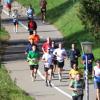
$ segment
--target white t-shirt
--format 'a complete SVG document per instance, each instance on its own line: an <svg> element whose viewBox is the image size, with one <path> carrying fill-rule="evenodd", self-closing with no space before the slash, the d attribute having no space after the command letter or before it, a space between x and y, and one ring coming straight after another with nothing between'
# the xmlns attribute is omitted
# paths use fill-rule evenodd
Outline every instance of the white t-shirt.
<svg viewBox="0 0 100 100"><path fill-rule="evenodd" d="M61 48L58 48L54 50L53 54L57 56L57 61L62 62L63 62L66 56L67 56L66 51L64 48L60 49Z"/></svg>
<svg viewBox="0 0 100 100"><path fill-rule="evenodd" d="M53 60L52 55L48 54L49 53L44 53L42 57L42 59L43 59L47 62L44 63L45 67L49 68L50 66L51 64L52 66L52 58Z"/></svg>
<svg viewBox="0 0 100 100"><path fill-rule="evenodd" d="M95 76L100 76L100 68L99 68L96 66L94 66Z"/></svg>

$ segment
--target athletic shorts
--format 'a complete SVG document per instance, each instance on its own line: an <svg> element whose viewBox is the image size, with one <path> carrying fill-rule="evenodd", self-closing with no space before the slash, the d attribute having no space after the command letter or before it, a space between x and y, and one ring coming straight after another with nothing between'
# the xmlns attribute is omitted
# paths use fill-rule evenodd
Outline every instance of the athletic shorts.
<svg viewBox="0 0 100 100"><path fill-rule="evenodd" d="M18 21L12 22L14 23L14 25L18 25Z"/></svg>
<svg viewBox="0 0 100 100"><path fill-rule="evenodd" d="M44 70L46 73L49 69L53 69L53 65L50 65L50 68L45 67L45 64L44 66Z"/></svg>
<svg viewBox="0 0 100 100"><path fill-rule="evenodd" d="M100 89L100 82L94 81L94 85L95 89Z"/></svg>
<svg viewBox="0 0 100 100"><path fill-rule="evenodd" d="M38 69L39 66L37 65L30 65L30 70L37 69Z"/></svg>
<svg viewBox="0 0 100 100"><path fill-rule="evenodd" d="M41 13L46 13L46 9L45 8L41 8Z"/></svg>
<svg viewBox="0 0 100 100"><path fill-rule="evenodd" d="M56 65L57 65L57 60L53 60L53 64Z"/></svg>
<svg viewBox="0 0 100 100"><path fill-rule="evenodd" d="M57 61L58 68L63 68L64 66L64 61L62 62Z"/></svg>

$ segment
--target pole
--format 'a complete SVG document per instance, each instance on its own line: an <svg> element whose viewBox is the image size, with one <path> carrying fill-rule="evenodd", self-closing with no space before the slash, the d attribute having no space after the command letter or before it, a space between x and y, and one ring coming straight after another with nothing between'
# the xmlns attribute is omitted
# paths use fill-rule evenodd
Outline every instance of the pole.
<svg viewBox="0 0 100 100"><path fill-rule="evenodd" d="M1 7L0 9L0 31L1 29ZM1 0L0 1L0 7L1 5Z"/></svg>
<svg viewBox="0 0 100 100"><path fill-rule="evenodd" d="M86 78L85 79L86 91L86 100L89 100L89 89L88 76L88 59L86 54L85 58L86 56L86 65L85 76Z"/></svg>

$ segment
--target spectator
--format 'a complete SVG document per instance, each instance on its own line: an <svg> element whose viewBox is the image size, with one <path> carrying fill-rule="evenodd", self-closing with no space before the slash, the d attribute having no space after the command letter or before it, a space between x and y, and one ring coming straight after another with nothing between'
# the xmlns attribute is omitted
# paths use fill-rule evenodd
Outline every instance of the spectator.
<svg viewBox="0 0 100 100"><path fill-rule="evenodd" d="M30 36L31 35L34 33L32 32L37 30L37 26L36 22L32 19L30 19L28 23L28 28Z"/></svg>
<svg viewBox="0 0 100 100"><path fill-rule="evenodd" d="M71 68L75 62L76 63L78 67L78 58L80 57L80 53L79 49L77 49L74 43L70 46L72 47L69 54L70 60L70 62Z"/></svg>
<svg viewBox="0 0 100 100"><path fill-rule="evenodd" d="M71 80L71 81L69 86L70 90L74 91L72 93L72 100L83 100L84 93L83 93L85 86L84 80L82 79L81 78L80 74L78 74L80 73L76 74L75 79Z"/></svg>
<svg viewBox="0 0 100 100"><path fill-rule="evenodd" d="M94 66L93 70L94 80L94 84L96 91L96 100L100 100L100 59L99 59L97 60L96 61L96 66Z"/></svg>
<svg viewBox="0 0 100 100"><path fill-rule="evenodd" d="M44 24L46 16L46 11L47 1L45 0L40 0L40 5L41 13L41 17Z"/></svg>

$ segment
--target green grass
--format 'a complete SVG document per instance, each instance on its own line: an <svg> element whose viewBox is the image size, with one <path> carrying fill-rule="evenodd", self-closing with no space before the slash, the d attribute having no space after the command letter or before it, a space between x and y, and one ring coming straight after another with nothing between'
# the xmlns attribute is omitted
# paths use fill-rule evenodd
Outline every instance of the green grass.
<svg viewBox="0 0 100 100"><path fill-rule="evenodd" d="M1 29L0 34L0 41L8 41L10 37L8 33L3 29Z"/></svg>
<svg viewBox="0 0 100 100"><path fill-rule="evenodd" d="M70 46L72 42L76 42L78 44L78 48L80 48L81 50L80 42L85 41L92 41L94 44L93 48L93 52L95 56L96 60L98 58L100 58L100 43L97 41L100 41L100 40L95 40L93 36L84 30L83 26L79 18L77 17L79 9L79 1L77 0L73 3L72 1L74 0L47 0L48 3L47 8L47 21L51 22L50 23L55 25L59 31L63 34L65 42L65 46L67 49L71 47ZM38 16L40 15L39 0L16 0L22 4L22 5L27 6L30 4L33 4L31 5L35 8L35 12Z"/></svg>
<svg viewBox="0 0 100 100"><path fill-rule="evenodd" d="M14 82L12 82L11 78L9 76L8 72L4 67L4 66L0 64L0 100L36 100L34 99L33 99L26 93L16 86Z"/></svg>

